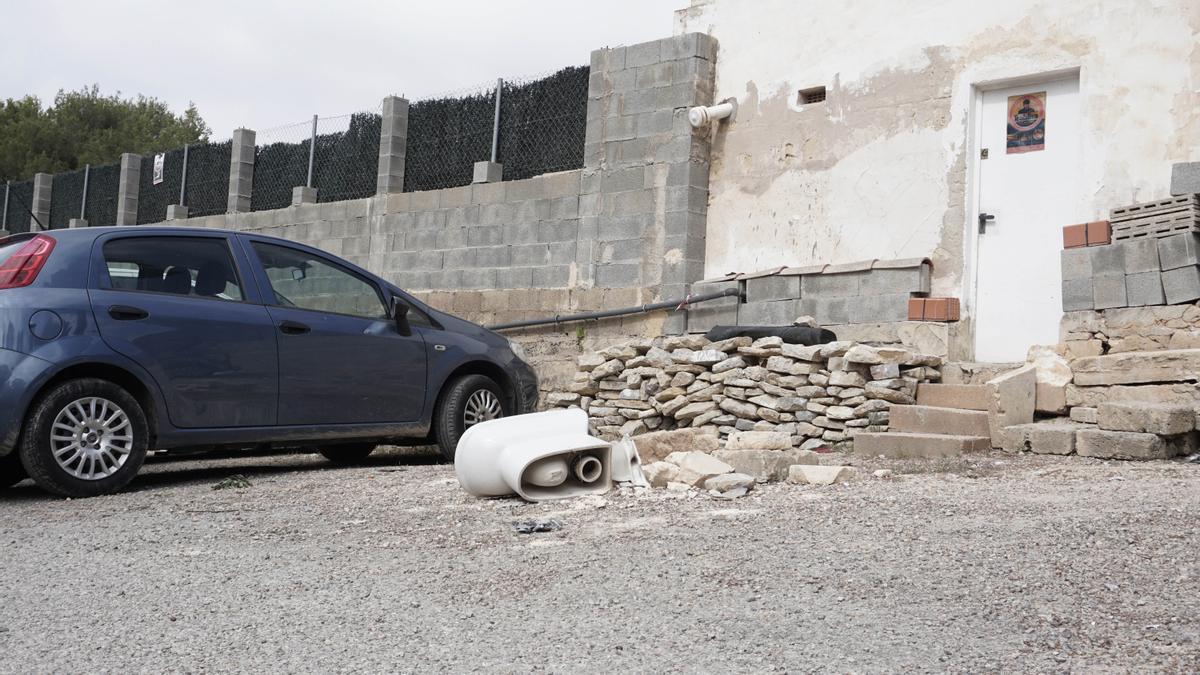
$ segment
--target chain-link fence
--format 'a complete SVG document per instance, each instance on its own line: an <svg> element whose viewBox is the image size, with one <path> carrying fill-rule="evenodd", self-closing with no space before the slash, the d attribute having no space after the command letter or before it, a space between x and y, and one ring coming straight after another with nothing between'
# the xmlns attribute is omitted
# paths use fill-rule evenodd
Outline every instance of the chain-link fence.
<svg viewBox="0 0 1200 675"><path fill-rule="evenodd" d="M120 162L97 167L91 167L89 172L85 216L90 226L97 227L115 226L116 222L117 204L121 171Z"/></svg>
<svg viewBox="0 0 1200 675"><path fill-rule="evenodd" d="M480 86L413 102L409 108L404 188L405 192L446 188L471 184L475 162L494 159L502 164L504 180L522 179L545 173L583 167L589 67L568 67L543 77L501 81L501 85ZM382 117L380 108L350 114L313 119L258 132L251 201L251 211L283 208L291 205L293 188L309 185L317 189L317 201L326 202L369 197L375 193ZM193 218L226 212L232 141L207 141L165 151L160 179L155 181L155 154L144 155L139 178L137 224L163 222L169 204L185 204ZM52 184L49 228L67 227L71 218L85 217L91 226L115 225L120 164L57 173ZM6 215L10 231L27 231L29 217L20 204L31 205L32 180L11 184Z"/></svg>
<svg viewBox="0 0 1200 675"><path fill-rule="evenodd" d="M86 168L55 174L52 181L50 214L48 226L51 230L67 228L71 219L80 218L84 206L85 174L89 171Z"/></svg>
<svg viewBox="0 0 1200 675"><path fill-rule="evenodd" d="M6 184L6 206L0 228L12 233L24 233L30 230L31 211L33 202L33 180L19 181Z"/></svg>
<svg viewBox="0 0 1200 675"><path fill-rule="evenodd" d="M179 204L181 182L183 175L184 148L176 148L159 154L164 155L162 177L156 184L155 179L156 154L147 154L142 160L139 182L137 225L157 223L165 220L168 205Z"/></svg>
<svg viewBox="0 0 1200 675"><path fill-rule="evenodd" d="M375 194L382 118L377 110L319 119L316 138L313 174L313 186L317 188L317 198L319 202L326 202L367 197Z"/></svg>
<svg viewBox="0 0 1200 675"><path fill-rule="evenodd" d="M229 176L232 146L232 140L224 140L188 145L185 200L190 217L199 217L226 213L227 208Z"/></svg>

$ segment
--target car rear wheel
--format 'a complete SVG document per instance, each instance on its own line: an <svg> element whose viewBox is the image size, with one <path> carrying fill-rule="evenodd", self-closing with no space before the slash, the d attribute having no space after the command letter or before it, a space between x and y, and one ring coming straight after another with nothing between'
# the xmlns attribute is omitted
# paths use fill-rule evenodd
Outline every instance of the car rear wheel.
<svg viewBox="0 0 1200 675"><path fill-rule="evenodd" d="M494 380L482 375L466 375L452 380L447 386L435 410L434 424L440 452L447 462L453 462L458 441L467 429L481 422L506 416L509 412L502 390Z"/></svg>
<svg viewBox="0 0 1200 675"><path fill-rule="evenodd" d="M5 488L13 486L25 479L27 475L21 462L19 452L13 451L8 455L0 459L0 488Z"/></svg>
<svg viewBox="0 0 1200 675"><path fill-rule="evenodd" d="M377 445L373 443L357 443L353 444L335 445L320 449L319 453L332 463L342 465L354 465L362 462L376 449Z"/></svg>
<svg viewBox="0 0 1200 675"><path fill-rule="evenodd" d="M32 408L24 429L20 445L20 458L25 469L38 486L51 493L66 497L91 497L118 491L132 480L144 461L148 444L148 427L144 413L137 400L121 387L105 380L87 378L62 383L47 392Z"/></svg>

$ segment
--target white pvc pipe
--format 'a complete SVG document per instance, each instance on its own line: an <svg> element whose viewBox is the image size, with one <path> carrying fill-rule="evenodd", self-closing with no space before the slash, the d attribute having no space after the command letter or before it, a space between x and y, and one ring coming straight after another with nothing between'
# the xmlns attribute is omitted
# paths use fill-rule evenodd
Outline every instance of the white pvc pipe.
<svg viewBox="0 0 1200 675"><path fill-rule="evenodd" d="M603 472L603 466L600 460L593 456L588 456L580 457L575 463L573 469L573 473L576 478L582 482L590 484L598 480Z"/></svg>
<svg viewBox="0 0 1200 675"><path fill-rule="evenodd" d="M707 107L701 106L694 107L690 109L688 115L690 124L695 128L701 128L708 125L712 122L722 119L728 118L733 112L735 108L733 102L726 102Z"/></svg>

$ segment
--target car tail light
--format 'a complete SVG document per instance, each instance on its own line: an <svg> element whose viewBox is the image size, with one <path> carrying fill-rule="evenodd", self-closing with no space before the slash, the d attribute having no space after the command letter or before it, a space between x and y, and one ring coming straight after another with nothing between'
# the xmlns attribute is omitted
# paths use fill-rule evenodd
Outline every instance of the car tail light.
<svg viewBox="0 0 1200 675"><path fill-rule="evenodd" d="M34 281L46 262L56 243L54 239L48 236L39 234L29 240L0 265L0 289L5 289L29 286Z"/></svg>

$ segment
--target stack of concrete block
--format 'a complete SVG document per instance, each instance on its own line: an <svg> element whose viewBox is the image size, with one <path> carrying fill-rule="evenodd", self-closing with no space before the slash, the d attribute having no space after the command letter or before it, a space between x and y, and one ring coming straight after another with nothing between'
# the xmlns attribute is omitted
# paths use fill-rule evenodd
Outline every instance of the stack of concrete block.
<svg viewBox="0 0 1200 675"><path fill-rule="evenodd" d="M702 336L659 337L611 347L579 357L579 369L567 390L550 394L546 401L553 406L578 406L588 412L594 434L610 439L678 428L695 428L723 439L738 431L773 431L788 435L793 445L806 449L848 440L861 431L886 431L892 405L913 405L918 383L940 380L941 358L914 354L902 348L874 347L841 341L811 347L787 344L777 337L760 338L736 337L712 343Z"/></svg>
<svg viewBox="0 0 1200 675"><path fill-rule="evenodd" d="M696 283L689 289L693 295L740 285L745 300L736 307L730 302L689 312L688 333L704 332L716 325L791 325L798 316L811 316L821 325L869 324L908 321L910 297L929 295L931 271L929 259L918 258L888 261L874 260L846 264L783 268Z"/></svg>
<svg viewBox="0 0 1200 675"><path fill-rule="evenodd" d="M1159 238L1183 233L1200 231L1200 195L1190 194L1157 201L1135 204L1110 210L1113 240L1117 241L1142 238Z"/></svg>
<svg viewBox="0 0 1200 675"><path fill-rule="evenodd" d="M1200 233L1188 232L1158 239L1157 243L1162 275L1166 304L1182 304L1200 299Z"/></svg>
<svg viewBox="0 0 1200 675"><path fill-rule="evenodd" d="M1137 239L1115 242L1109 245L1067 249L1061 252L1063 311L1096 310L1125 307L1160 305L1165 303L1162 269L1159 260L1158 242L1153 239Z"/></svg>

